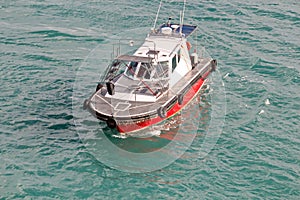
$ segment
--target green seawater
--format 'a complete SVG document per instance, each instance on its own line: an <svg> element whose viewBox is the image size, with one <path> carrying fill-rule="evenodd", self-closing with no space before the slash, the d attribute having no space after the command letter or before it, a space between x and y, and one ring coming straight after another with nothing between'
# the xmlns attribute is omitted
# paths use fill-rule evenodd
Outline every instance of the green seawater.
<svg viewBox="0 0 300 200"><path fill-rule="evenodd" d="M152 152L171 142L176 134L176 128L165 130L159 135L146 138L123 138L113 137L111 131L85 111L87 119L80 121L74 113L74 109L83 105L73 105L75 94L82 97L93 92L100 74L91 71L88 66L83 70L83 64L97 47L103 47L117 35L136 37L153 25L159 1L110 0L80 1L19 0L15 1L2 0L0 4L0 182L0 199L298 199L300 195L300 61L300 2L295 0L238 1L234 0L200 1L188 0L185 15L185 23L199 25L199 31L197 37L201 46L205 46L210 55L218 60L218 71L208 83L212 86L185 109L180 122L186 137L177 140L180 146L191 135L196 136L180 158L159 170L142 173L133 173L121 171L106 165L96 156L108 154L114 158L118 156L99 146L92 151L85 145L106 137L114 144L125 150L132 152ZM205 157L201 157L202 146L209 131L213 135L215 129L213 109L221 101L227 112L222 117L221 131L214 145ZM159 23L165 22L170 15L177 21L182 5L182 1L167 1L163 1ZM94 136L86 144L78 133L83 133ZM80 77L90 77L85 85L76 85ZM212 95L220 88L224 88L225 96ZM197 122L197 130L191 129L191 122ZM224 84L217 84L218 76ZM165 151L165 155L172 155L171 151Z"/></svg>

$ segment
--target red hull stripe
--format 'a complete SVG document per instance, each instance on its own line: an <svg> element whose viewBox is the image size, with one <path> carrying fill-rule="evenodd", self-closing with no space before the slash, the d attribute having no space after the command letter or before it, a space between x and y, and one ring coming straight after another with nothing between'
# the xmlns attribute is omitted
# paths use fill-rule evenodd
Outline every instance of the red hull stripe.
<svg viewBox="0 0 300 200"><path fill-rule="evenodd" d="M159 116L155 118L150 119L140 122L130 124L122 125L124 124L117 125L117 128L120 133L127 133L141 130L145 128L163 121L173 116L184 108L196 95L200 90L204 82L206 77L208 76L210 72L206 72L208 73L204 74L203 78L199 79L191 88L185 95L183 99L182 105L179 105L177 101L174 106L168 111L166 117L164 118L160 118Z"/></svg>

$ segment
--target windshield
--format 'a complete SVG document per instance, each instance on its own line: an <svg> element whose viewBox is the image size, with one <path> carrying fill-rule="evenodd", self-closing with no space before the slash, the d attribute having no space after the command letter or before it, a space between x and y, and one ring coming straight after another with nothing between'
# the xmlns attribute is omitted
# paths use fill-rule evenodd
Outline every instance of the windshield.
<svg viewBox="0 0 300 200"><path fill-rule="evenodd" d="M150 79L151 77L151 65L149 63L131 62L130 62L125 72L126 76L128 76L130 78L146 79Z"/></svg>
<svg viewBox="0 0 300 200"><path fill-rule="evenodd" d="M168 76L168 63L167 61L165 62L160 62L154 66L149 63L137 62L130 62L127 66L125 73L126 76L133 79L135 78L140 79L144 79L148 80L153 79L167 78Z"/></svg>
<svg viewBox="0 0 300 200"><path fill-rule="evenodd" d="M169 69L168 65L168 61L163 61L165 62L159 62L155 67L157 70L158 76L162 78L167 78L168 76L168 71L169 73L168 67Z"/></svg>
<svg viewBox="0 0 300 200"><path fill-rule="evenodd" d="M138 67L138 63L136 62L130 62L125 73L127 76L133 78L136 73L137 67Z"/></svg>
<svg viewBox="0 0 300 200"><path fill-rule="evenodd" d="M141 63L139 70L137 74L137 78L148 79L150 79L150 73L151 67L149 63Z"/></svg>

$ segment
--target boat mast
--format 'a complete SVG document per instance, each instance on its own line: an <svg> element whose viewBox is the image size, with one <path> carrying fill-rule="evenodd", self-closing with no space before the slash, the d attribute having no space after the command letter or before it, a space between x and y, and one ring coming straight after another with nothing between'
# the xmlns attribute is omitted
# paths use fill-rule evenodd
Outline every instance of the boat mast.
<svg viewBox="0 0 300 200"><path fill-rule="evenodd" d="M184 0L184 4L182 14L179 15L181 16L180 23L180 34L182 34L183 23L184 21L184 16L186 5L186 0Z"/></svg>
<svg viewBox="0 0 300 200"><path fill-rule="evenodd" d="M162 1L164 0L161 0L160 3L156 16L153 28L152 29L154 32L158 18L159 13L162 5Z"/></svg>

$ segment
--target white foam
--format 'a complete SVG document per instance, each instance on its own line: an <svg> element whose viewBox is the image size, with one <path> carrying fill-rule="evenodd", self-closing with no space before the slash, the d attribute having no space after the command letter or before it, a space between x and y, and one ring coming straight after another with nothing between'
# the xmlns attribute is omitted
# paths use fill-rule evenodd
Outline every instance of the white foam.
<svg viewBox="0 0 300 200"><path fill-rule="evenodd" d="M119 134L121 135L112 135L112 137L122 139L126 139L128 137L124 134Z"/></svg>
<svg viewBox="0 0 300 200"><path fill-rule="evenodd" d="M266 99L265 101L265 105L270 105L270 103L269 99Z"/></svg>
<svg viewBox="0 0 300 200"><path fill-rule="evenodd" d="M222 78L227 78L228 77L230 73L228 73Z"/></svg>

